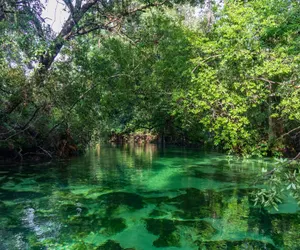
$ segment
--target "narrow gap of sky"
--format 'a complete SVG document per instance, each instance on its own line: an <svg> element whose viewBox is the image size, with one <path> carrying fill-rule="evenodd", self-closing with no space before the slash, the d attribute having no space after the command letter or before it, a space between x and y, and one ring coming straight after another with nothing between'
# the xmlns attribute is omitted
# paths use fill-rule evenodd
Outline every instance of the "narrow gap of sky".
<svg viewBox="0 0 300 250"><path fill-rule="evenodd" d="M53 31L57 33L60 31L62 26L68 17L69 14L63 2L63 0L42 0L41 2L44 4L45 8L42 13L42 17L45 18L46 23L50 25Z"/></svg>

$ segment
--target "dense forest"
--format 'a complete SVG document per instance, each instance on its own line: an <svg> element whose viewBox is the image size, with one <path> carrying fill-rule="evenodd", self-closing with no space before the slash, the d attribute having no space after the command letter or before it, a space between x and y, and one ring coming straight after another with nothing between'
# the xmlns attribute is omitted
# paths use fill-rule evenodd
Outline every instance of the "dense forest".
<svg viewBox="0 0 300 250"><path fill-rule="evenodd" d="M39 0L18 1L14 0L2 0L0 6L0 90L1 96L0 117L0 147L1 155L19 160L32 155L48 158L69 156L82 152L88 144L100 140L129 140L132 136L136 140L155 140L168 143L190 144L241 155L256 155L295 156L300 150L300 63L300 4L298 0L204 1L197 2L161 1L109 1L89 0L63 1L68 17L59 32L54 32L43 16L43 9L47 3Z"/></svg>
<svg viewBox="0 0 300 250"><path fill-rule="evenodd" d="M144 250L168 248L174 249L299 249L300 193L300 0L0 0L0 249L128 249ZM50 19L45 13L50 5L55 7L50 9L55 19ZM59 17L65 20L58 25L54 25Z"/></svg>

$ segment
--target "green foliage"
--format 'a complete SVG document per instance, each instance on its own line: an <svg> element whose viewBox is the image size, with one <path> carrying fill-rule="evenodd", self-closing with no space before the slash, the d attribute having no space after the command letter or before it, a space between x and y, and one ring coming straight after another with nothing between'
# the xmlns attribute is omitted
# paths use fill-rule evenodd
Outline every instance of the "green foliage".
<svg viewBox="0 0 300 250"><path fill-rule="evenodd" d="M254 205L261 205L265 207L272 207L278 211L278 206L286 197L291 196L300 204L300 176L299 174L300 166L299 162L295 161L289 161L285 159L279 159L274 169L269 172L263 174L264 180L264 184L267 188L262 189L258 192L254 192Z"/></svg>
<svg viewBox="0 0 300 250"><path fill-rule="evenodd" d="M163 7L148 9L144 6L142 11L137 11L135 15L121 12L131 4L127 1L124 6L109 4L102 10L108 15L101 15L94 5L88 10L68 34L55 36L40 18L40 1L32 1L32 5L23 5L16 7L16 2L12 1L5 7L15 13L16 19L6 14L0 21L0 67L1 91L4 105L0 107L2 123L0 139L5 148L11 144L15 148L46 147L54 151L59 150L61 142L67 138L69 146L79 145L83 149L91 139L108 137L112 134L128 134L136 131L153 133L170 142L195 143L232 153L257 156L292 154L300 150L299 137L300 124L299 67L300 63L299 30L299 1L268 0L248 2L227 1L222 7L214 3L208 13L213 16L205 18L205 9L197 21L180 14L193 7L178 5L173 8ZM117 18L116 26L105 26L104 22L113 17ZM102 28L92 26L97 22ZM95 30L83 35L89 29Z"/></svg>
<svg viewBox="0 0 300 250"><path fill-rule="evenodd" d="M297 80L299 76L299 53L295 53L294 39L297 39L294 23L284 28L278 38L274 39L275 34L270 31L278 32L278 27L284 24L287 18L293 22L297 19L294 15L299 12L299 4L290 4L285 1L252 1L248 3L239 3L228 1L221 12L220 17L209 34L205 33L196 33L190 38L197 56L191 60L194 65L192 70L193 76L193 86L180 97L185 100L179 104L180 113L188 113L190 117L188 121L199 122L212 138L215 145L221 145L225 150L245 154L264 154L270 151L278 151L281 141L274 141L274 137L277 138L282 135L282 130L290 128L288 123L283 124L282 119L296 119L298 100ZM275 131L274 126L281 131ZM262 148L265 144L268 148Z"/></svg>

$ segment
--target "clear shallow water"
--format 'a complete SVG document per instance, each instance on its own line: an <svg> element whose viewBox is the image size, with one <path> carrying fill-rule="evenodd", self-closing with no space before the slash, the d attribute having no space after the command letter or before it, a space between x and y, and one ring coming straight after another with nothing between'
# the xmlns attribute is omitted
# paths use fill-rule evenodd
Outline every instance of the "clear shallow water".
<svg viewBox="0 0 300 250"><path fill-rule="evenodd" d="M187 249L300 249L300 209L292 199L288 197L278 212L254 207L250 193L258 187L253 185L262 168L270 168L273 162L265 160L241 160L216 154L208 154L177 148L158 149L154 144L141 147L102 147L82 157L59 163L17 166L0 166L0 249L105 249L109 250L130 249L142 250L161 249L172 250Z"/></svg>

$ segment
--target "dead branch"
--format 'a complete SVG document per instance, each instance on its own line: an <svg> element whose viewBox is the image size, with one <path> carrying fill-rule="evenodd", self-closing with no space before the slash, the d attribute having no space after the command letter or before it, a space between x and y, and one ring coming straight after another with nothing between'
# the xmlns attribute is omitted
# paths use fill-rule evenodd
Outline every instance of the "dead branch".
<svg viewBox="0 0 300 250"><path fill-rule="evenodd" d="M51 154L46 150L39 146L38 148L39 148L51 158L53 158Z"/></svg>
<svg viewBox="0 0 300 250"><path fill-rule="evenodd" d="M281 139L286 136L300 129L300 125L299 127L297 127L284 134L277 139L277 140Z"/></svg>

